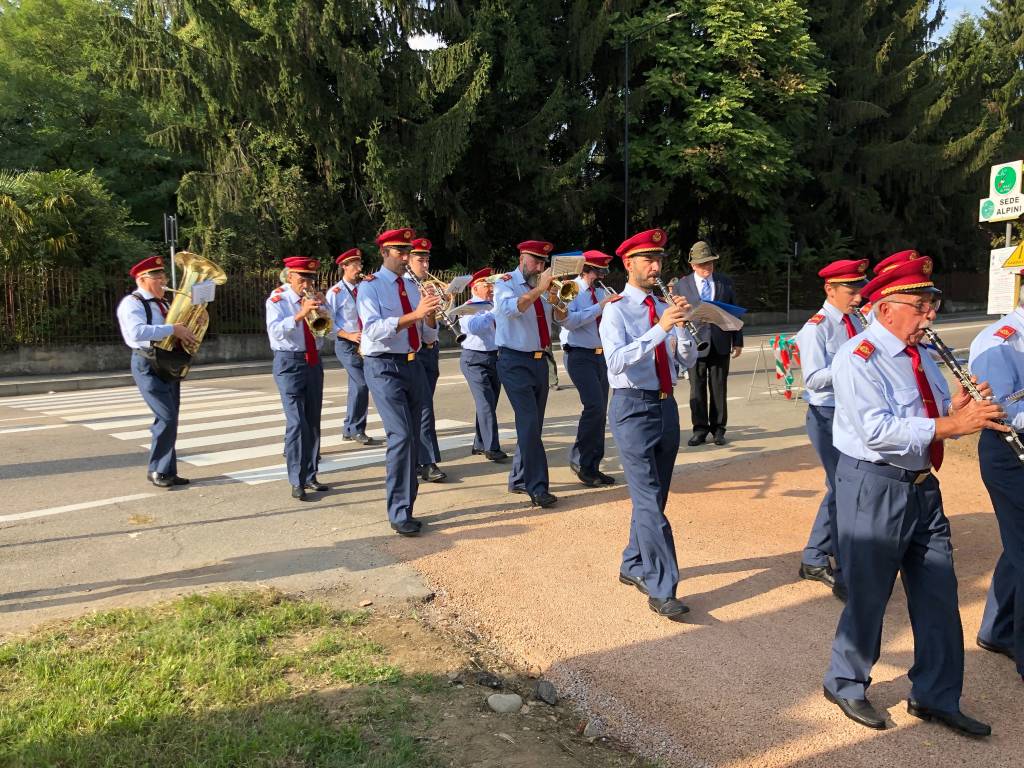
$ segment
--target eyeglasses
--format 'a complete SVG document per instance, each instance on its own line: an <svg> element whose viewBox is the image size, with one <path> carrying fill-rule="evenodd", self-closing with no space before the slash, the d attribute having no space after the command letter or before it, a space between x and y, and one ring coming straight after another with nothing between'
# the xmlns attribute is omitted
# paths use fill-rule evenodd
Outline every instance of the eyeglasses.
<svg viewBox="0 0 1024 768"><path fill-rule="evenodd" d="M917 314L926 314L933 311L937 313L941 306L941 298L928 301L907 302L892 300L886 300L885 303L900 304L913 307Z"/></svg>

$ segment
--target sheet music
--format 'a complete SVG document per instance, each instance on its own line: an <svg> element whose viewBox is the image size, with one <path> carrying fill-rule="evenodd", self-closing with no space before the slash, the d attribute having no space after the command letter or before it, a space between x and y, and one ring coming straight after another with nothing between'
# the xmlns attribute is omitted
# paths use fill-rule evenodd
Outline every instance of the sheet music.
<svg viewBox="0 0 1024 768"><path fill-rule="evenodd" d="M559 278L570 276L574 277L580 274L584 266L585 260L584 256L579 252L563 254L557 254L552 257L550 269L554 278Z"/></svg>
<svg viewBox="0 0 1024 768"><path fill-rule="evenodd" d="M449 285L447 292L452 295L455 295L463 292L467 287L472 279L472 275L462 275L453 279Z"/></svg>
<svg viewBox="0 0 1024 768"><path fill-rule="evenodd" d="M192 287L191 298L193 305L199 305L214 301L215 295L215 283L211 280L207 280L196 284Z"/></svg>

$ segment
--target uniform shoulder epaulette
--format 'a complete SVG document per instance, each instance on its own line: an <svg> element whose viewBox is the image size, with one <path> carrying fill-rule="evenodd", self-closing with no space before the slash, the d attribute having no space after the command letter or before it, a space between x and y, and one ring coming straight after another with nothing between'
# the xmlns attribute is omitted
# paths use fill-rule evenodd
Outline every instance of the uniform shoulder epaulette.
<svg viewBox="0 0 1024 768"><path fill-rule="evenodd" d="M332 292L336 294L340 293L340 286L337 286L337 285L333 287Z"/></svg>
<svg viewBox="0 0 1024 768"><path fill-rule="evenodd" d="M616 295L609 297L608 300L609 303L614 303L624 298L622 294L616 294Z"/></svg>
<svg viewBox="0 0 1024 768"><path fill-rule="evenodd" d="M507 281L511 280L512 276L510 273L506 273L502 275L501 274L500 278L503 282L507 282Z"/></svg>
<svg viewBox="0 0 1024 768"><path fill-rule="evenodd" d="M280 295L275 292L275 294L271 296L270 300L272 303L276 303L280 301L281 301L281 295Z"/></svg>
<svg viewBox="0 0 1024 768"><path fill-rule="evenodd" d="M368 282L377 279L375 274L364 275L363 280L364 282Z"/></svg>
<svg viewBox="0 0 1024 768"><path fill-rule="evenodd" d="M860 357L865 360L868 360L875 350L875 346L871 342L864 340L859 343L853 351L853 355Z"/></svg>
<svg viewBox="0 0 1024 768"><path fill-rule="evenodd" d="M1016 329L1012 326L1008 325L1004 325L995 332L994 335L1004 340L1008 339L1016 333Z"/></svg>
<svg viewBox="0 0 1024 768"><path fill-rule="evenodd" d="M820 313L816 314L807 320L807 324L818 325L824 320L826 316Z"/></svg>

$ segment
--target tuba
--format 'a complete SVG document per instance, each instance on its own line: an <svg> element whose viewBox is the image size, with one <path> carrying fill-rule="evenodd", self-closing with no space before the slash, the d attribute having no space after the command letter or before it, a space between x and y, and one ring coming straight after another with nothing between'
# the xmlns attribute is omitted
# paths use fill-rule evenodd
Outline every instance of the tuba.
<svg viewBox="0 0 1024 768"><path fill-rule="evenodd" d="M171 336L151 344L155 356L150 360L157 374L165 380L184 379L190 370L192 358L196 355L209 326L209 315L204 304L192 304L192 289L196 284L209 281L221 286L227 282L227 276L221 268L208 259L187 251L180 251L175 256L175 262L181 270L181 279L177 289L166 288L175 295L164 320L165 324L172 325L180 323L188 327L197 339L194 343L185 343Z"/></svg>

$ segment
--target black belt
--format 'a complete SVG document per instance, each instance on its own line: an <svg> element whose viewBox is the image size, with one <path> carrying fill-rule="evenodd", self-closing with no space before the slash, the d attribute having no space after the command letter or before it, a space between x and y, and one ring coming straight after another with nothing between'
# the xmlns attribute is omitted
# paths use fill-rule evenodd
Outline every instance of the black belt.
<svg viewBox="0 0 1024 768"><path fill-rule="evenodd" d="M672 393L664 393L659 390L650 390L626 388L613 389L613 395L617 395L652 402L668 399L672 397Z"/></svg>
<svg viewBox="0 0 1024 768"><path fill-rule="evenodd" d="M372 355L368 355L365 357L374 358L385 358L405 362L409 362L414 361L417 353L411 352L407 353L380 353Z"/></svg>
<svg viewBox="0 0 1024 768"><path fill-rule="evenodd" d="M502 346L498 348L501 354L509 354L537 359L541 359L544 355L544 351L522 351Z"/></svg>
<svg viewBox="0 0 1024 768"><path fill-rule="evenodd" d="M567 351L580 351L585 352L596 355L603 355L603 347L591 348L586 348L575 346L563 345L563 349Z"/></svg>
<svg viewBox="0 0 1024 768"><path fill-rule="evenodd" d="M879 463L865 460L858 460L843 454L839 460L851 465L857 469L899 481L918 485L924 482L931 474L931 467L918 471L907 470L884 462Z"/></svg>
<svg viewBox="0 0 1024 768"><path fill-rule="evenodd" d="M432 342L428 343L424 342L423 344L422 342L422 348L429 349L427 350L432 350L438 342Z"/></svg>

